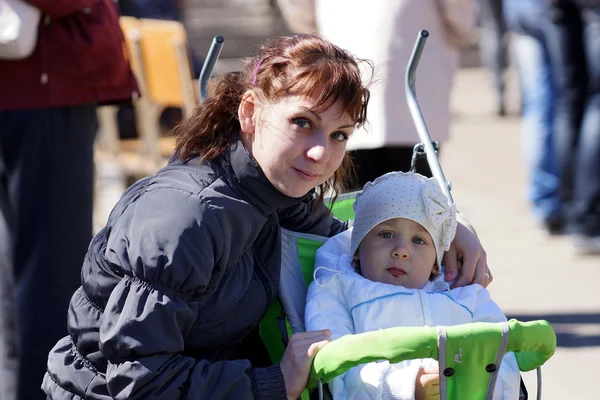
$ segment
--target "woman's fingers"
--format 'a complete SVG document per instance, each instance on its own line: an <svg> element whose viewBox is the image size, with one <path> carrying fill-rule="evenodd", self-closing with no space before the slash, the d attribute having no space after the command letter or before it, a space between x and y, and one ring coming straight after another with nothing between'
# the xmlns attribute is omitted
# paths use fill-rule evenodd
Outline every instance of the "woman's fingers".
<svg viewBox="0 0 600 400"><path fill-rule="evenodd" d="M298 398L305 386L308 379L313 358L321 348L331 341L331 330L320 330L300 333L292 335L282 358L280 365L284 379L287 393L289 398Z"/></svg>
<svg viewBox="0 0 600 400"><path fill-rule="evenodd" d="M452 287L462 287L466 285L471 284L475 275L479 253L471 249L466 249L463 256L460 277L456 281Z"/></svg>
<svg viewBox="0 0 600 400"><path fill-rule="evenodd" d="M443 257L445 268L445 281L449 282L453 280L457 277L459 271L458 262L458 257L456 249L454 242L451 245L449 250L445 252Z"/></svg>
<svg viewBox="0 0 600 400"><path fill-rule="evenodd" d="M308 349L307 354L308 358L311 360L315 357L316 353L332 340L330 339L332 338L328 338L322 340L318 342L312 343Z"/></svg>
<svg viewBox="0 0 600 400"><path fill-rule="evenodd" d="M477 283L485 287L491 282L493 278L487 264L487 257L484 251L478 259L474 268L475 270L473 278L472 283Z"/></svg>
<svg viewBox="0 0 600 400"><path fill-rule="evenodd" d="M331 330L327 329L323 329L325 330L319 330L304 332L293 334L292 337L296 336L302 339L307 339L318 336L323 335L331 336Z"/></svg>

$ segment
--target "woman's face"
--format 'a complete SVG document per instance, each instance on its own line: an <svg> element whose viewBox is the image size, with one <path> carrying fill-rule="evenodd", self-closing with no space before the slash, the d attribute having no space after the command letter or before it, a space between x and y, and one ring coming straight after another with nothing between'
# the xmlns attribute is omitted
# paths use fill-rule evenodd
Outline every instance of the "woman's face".
<svg viewBox="0 0 600 400"><path fill-rule="evenodd" d="M315 100L309 97L294 95L290 95L274 103L259 101L253 96L254 105L251 125L242 121L242 142L260 166L268 179L279 191L288 196L296 198L304 195L330 178L341 164L344 156L348 139L355 128L354 121L346 113L342 113L341 102L337 102L325 110L311 110L315 104Z"/></svg>

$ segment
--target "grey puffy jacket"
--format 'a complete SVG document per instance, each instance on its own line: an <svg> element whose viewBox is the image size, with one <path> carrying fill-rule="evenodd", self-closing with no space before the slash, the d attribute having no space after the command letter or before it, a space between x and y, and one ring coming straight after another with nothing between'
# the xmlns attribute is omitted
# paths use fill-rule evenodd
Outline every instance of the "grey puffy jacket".
<svg viewBox="0 0 600 400"><path fill-rule="evenodd" d="M201 164L196 159L183 164L173 161L157 173L136 183L126 191L111 213L107 225L92 241L82 267L82 285L73 295L68 313L68 336L59 341L50 352L42 389L52 399L286 399L285 387L279 366L253 367L248 360L236 359L236 346L253 331L276 296L280 274L280 227L324 235L335 234L344 227L323 208L314 211L313 193L298 200L285 196L272 186L238 140L230 151L212 162Z"/></svg>

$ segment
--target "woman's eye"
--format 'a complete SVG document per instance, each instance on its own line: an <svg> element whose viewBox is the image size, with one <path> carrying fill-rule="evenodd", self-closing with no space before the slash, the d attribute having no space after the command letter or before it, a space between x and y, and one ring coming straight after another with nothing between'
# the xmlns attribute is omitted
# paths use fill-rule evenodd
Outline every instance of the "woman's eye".
<svg viewBox="0 0 600 400"><path fill-rule="evenodd" d="M305 129L309 129L312 127L311 123L308 119L304 118L294 118L293 121L295 124L301 128Z"/></svg>
<svg viewBox="0 0 600 400"><path fill-rule="evenodd" d="M427 243L421 238L419 237L415 237L412 239L413 243L418 244L423 244Z"/></svg>
<svg viewBox="0 0 600 400"><path fill-rule="evenodd" d="M380 236L385 239L389 239L394 238L394 234L392 232L386 231L381 233L380 232Z"/></svg>
<svg viewBox="0 0 600 400"><path fill-rule="evenodd" d="M332 133L331 136L334 139L338 141L346 141L350 138L349 137L345 132L341 131L339 131Z"/></svg>

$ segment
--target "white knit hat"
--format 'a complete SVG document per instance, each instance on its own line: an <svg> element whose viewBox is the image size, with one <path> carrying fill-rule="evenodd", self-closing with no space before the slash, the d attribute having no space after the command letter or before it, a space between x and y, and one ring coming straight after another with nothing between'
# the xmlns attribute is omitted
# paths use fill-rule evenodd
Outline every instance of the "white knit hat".
<svg viewBox="0 0 600 400"><path fill-rule="evenodd" d="M355 217L351 240L351 255L354 255L364 237L378 224L394 218L406 218L421 224L431 236L434 242L437 256L437 263L441 272L441 262L444 251L448 250L456 232L456 210L454 204L450 205L448 199L442 191L436 180L416 173L390 172L366 184L358 195L354 204Z"/></svg>

